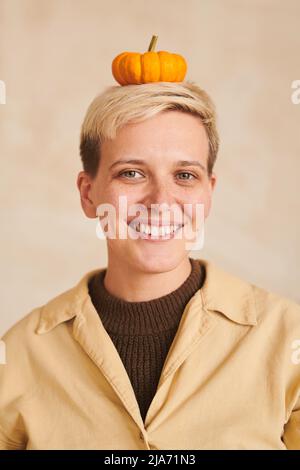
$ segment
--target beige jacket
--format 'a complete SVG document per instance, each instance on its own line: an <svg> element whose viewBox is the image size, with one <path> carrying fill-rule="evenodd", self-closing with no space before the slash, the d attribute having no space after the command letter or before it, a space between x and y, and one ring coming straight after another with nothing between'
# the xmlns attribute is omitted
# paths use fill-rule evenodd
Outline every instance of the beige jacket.
<svg viewBox="0 0 300 470"><path fill-rule="evenodd" d="M88 272L76 286L32 311L9 330L3 338L6 346L6 364L0 365L0 449L236 449L300 449L300 305L245 282L225 272L206 260L202 260L206 268L206 279L203 287L194 295L186 306L179 327L164 364L157 390L143 424L133 389L123 364L88 295L87 281L99 269Z"/></svg>

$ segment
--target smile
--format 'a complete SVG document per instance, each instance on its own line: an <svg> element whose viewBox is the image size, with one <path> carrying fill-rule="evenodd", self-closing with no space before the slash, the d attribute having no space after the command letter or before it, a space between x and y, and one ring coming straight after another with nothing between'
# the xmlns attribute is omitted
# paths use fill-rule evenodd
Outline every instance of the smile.
<svg viewBox="0 0 300 470"><path fill-rule="evenodd" d="M177 225L151 225L140 223L132 223L128 225L134 232L139 234L139 238L149 240L154 240L158 241L167 240L174 238L175 234L177 234L183 226L183 224Z"/></svg>

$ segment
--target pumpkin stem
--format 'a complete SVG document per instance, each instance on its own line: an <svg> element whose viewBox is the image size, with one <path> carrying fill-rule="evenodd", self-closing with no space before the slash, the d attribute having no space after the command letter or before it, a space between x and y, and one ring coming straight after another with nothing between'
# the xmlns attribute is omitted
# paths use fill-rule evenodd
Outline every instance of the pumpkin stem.
<svg viewBox="0 0 300 470"><path fill-rule="evenodd" d="M153 35L148 49L148 52L153 51L155 50L153 49L155 49L158 37L158 36Z"/></svg>

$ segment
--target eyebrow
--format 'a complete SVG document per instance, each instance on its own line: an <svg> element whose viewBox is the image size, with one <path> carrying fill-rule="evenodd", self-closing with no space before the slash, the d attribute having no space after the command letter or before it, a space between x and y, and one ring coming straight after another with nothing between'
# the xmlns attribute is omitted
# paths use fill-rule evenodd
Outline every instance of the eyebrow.
<svg viewBox="0 0 300 470"><path fill-rule="evenodd" d="M175 161L174 165L183 166L195 166L199 167L204 171L206 172L207 170L203 164L196 160L188 161L190 160L180 160L176 162ZM129 164L127 163L134 164L147 165L147 163L145 160L135 159L130 159L128 160L119 160L113 163L109 168L110 169L120 164Z"/></svg>

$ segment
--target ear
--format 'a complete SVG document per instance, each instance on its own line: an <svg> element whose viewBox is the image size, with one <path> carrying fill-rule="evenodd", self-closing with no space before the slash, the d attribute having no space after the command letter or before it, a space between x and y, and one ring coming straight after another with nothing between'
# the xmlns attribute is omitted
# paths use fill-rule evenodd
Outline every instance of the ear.
<svg viewBox="0 0 300 470"><path fill-rule="evenodd" d="M77 177L77 185L80 195L81 205L83 210L85 214L88 218L96 218L97 216L96 212L96 208L91 198L92 182L91 176L84 171L80 171Z"/></svg>
<svg viewBox="0 0 300 470"><path fill-rule="evenodd" d="M210 181L211 191L212 193L214 189L217 181L217 177L215 173L213 171L210 176Z"/></svg>

